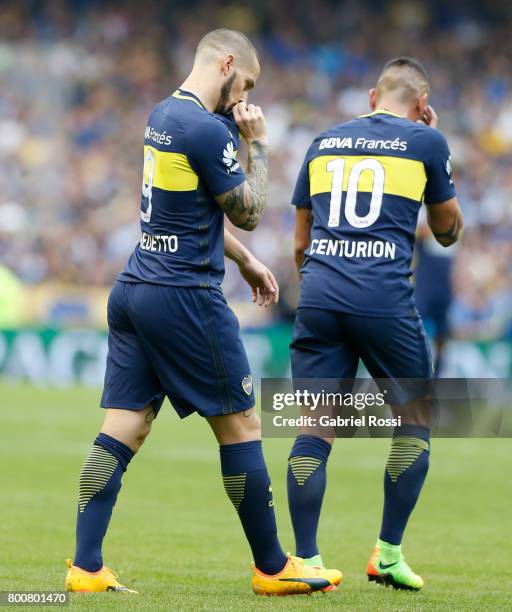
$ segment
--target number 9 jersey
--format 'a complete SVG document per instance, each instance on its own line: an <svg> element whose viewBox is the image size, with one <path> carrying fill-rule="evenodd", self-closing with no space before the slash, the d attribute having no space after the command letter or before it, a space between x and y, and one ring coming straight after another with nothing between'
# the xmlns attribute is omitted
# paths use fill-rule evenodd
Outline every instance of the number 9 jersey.
<svg viewBox="0 0 512 612"><path fill-rule="evenodd" d="M155 106L149 117L145 132L144 147L144 161L140 217L142 236L119 280L126 282L144 282L164 285L207 288L220 286L224 275L224 213L213 198L240 185L246 178L236 157L239 139L237 124L224 117L208 112L199 99L191 93L178 89L170 96Z"/></svg>
<svg viewBox="0 0 512 612"><path fill-rule="evenodd" d="M310 247L306 251L302 270L300 307L320 308L372 317L396 317L409 316L416 312L410 280L412 258L418 214L422 203L431 206L445 202L456 195L451 175L450 153L444 136L437 130L383 110L377 111L328 129L315 139L309 149L299 175L291 203L297 207L311 209L313 218Z"/></svg>

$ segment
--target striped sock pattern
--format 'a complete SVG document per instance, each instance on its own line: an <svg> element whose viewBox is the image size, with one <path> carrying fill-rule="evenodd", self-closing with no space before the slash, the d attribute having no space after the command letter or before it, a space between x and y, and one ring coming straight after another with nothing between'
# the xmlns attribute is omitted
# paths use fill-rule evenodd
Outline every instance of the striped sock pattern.
<svg viewBox="0 0 512 612"><path fill-rule="evenodd" d="M79 497L78 504L80 513L84 512L87 505L94 495L101 491L105 486L119 464L118 459L101 446L95 445L94 444L83 466L80 474L79 489Z"/></svg>
<svg viewBox="0 0 512 612"><path fill-rule="evenodd" d="M429 451L429 443L419 438L408 436L399 436L392 439L390 454L386 465L386 469L392 482L396 483L399 476L404 472L416 461L423 451Z"/></svg>
<svg viewBox="0 0 512 612"><path fill-rule="evenodd" d="M321 465L322 461L314 457L300 456L292 456L289 460L291 470L296 481L299 486L303 486L308 478L313 474L316 469Z"/></svg>
<svg viewBox="0 0 512 612"><path fill-rule="evenodd" d="M243 500L245 493L245 488L247 473L243 473L243 474L231 476L223 476L223 481L225 490L238 513L240 505Z"/></svg>

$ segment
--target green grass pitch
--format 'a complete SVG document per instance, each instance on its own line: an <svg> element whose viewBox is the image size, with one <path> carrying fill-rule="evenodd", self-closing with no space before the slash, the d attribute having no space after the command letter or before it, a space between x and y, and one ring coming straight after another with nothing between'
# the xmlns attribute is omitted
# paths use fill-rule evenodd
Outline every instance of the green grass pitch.
<svg viewBox="0 0 512 612"><path fill-rule="evenodd" d="M217 447L206 423L195 416L180 422L166 403L145 446L129 467L104 547L105 563L120 572L122 581L140 591L140 595L73 595L70 607L98 610L351 610L511 610L512 550L510 544L512 451L510 440L433 440L430 474L405 538L405 552L412 567L424 576L427 585L421 593L397 592L368 583L364 571L378 528L382 499L382 472L389 442L382 440L339 440L328 467L328 486L320 532L321 551L328 563L343 570L344 582L337 593L289 598L258 598L250 592L250 553L233 509L221 486ZM1 384L0 393L2 410L0 536L0 590L62 590L66 558L73 555L76 495L79 469L102 420L102 411L97 408L99 393L88 389L51 390ZM286 506L285 487L286 459L291 440L267 440L264 445L272 480L282 546L293 551L293 539Z"/></svg>

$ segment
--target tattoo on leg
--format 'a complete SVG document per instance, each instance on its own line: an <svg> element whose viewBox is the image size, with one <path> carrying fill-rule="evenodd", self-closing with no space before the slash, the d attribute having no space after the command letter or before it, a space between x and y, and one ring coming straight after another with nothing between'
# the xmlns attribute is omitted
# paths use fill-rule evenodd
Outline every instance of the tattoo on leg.
<svg viewBox="0 0 512 612"><path fill-rule="evenodd" d="M150 423L154 420L155 416L155 413L153 408L151 408L150 411L147 412L145 417L145 421L146 423Z"/></svg>

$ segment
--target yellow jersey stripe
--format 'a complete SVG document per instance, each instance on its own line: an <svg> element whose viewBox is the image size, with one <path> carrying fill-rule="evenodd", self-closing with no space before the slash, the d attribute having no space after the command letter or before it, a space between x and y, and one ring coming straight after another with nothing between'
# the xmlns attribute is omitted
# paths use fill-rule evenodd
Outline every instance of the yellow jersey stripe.
<svg viewBox="0 0 512 612"><path fill-rule="evenodd" d="M204 109L204 107L198 100L193 97L182 94L179 90L175 90L172 94L172 97L178 98L179 99L192 101L202 108Z"/></svg>
<svg viewBox="0 0 512 612"><path fill-rule="evenodd" d="M402 115L401 115L382 109L376 109L376 110L370 113L358 116L358 118L364 118L373 116L377 114L384 114L400 118L406 118Z"/></svg>
<svg viewBox="0 0 512 612"><path fill-rule="evenodd" d="M152 180L152 186L167 191L192 191L197 189L199 181L199 177L192 168L186 155L180 153L160 151L153 147L147 145L143 147L145 160L149 149L152 151L154 158L154 168ZM149 185L151 167L151 163L146 163L144 167L144 183Z"/></svg>
<svg viewBox="0 0 512 612"><path fill-rule="evenodd" d="M384 194L400 196L421 202L423 197L426 184L426 174L423 162L398 157L386 156L358 156L326 155L317 157L309 163L310 191L311 196L323 193L331 193L332 187L333 173L328 171L326 167L328 162L335 159L345 159L345 166L343 180L343 191L347 191L350 171L356 163L366 159L374 159L381 163L384 169L385 178L384 185ZM358 192L371 192L373 188L374 173L370 170L363 170L359 177Z"/></svg>

